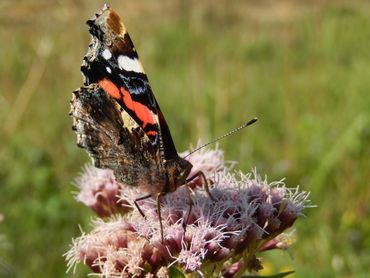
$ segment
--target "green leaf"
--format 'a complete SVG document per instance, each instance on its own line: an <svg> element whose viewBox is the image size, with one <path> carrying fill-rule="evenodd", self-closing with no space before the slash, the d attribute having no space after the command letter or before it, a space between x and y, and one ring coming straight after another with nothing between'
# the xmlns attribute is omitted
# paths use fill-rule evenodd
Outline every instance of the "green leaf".
<svg viewBox="0 0 370 278"><path fill-rule="evenodd" d="M295 272L293 271L287 271L289 272L284 272L272 275L266 276L259 276L255 275L251 276L242 276L242 278L282 278L287 276Z"/></svg>
<svg viewBox="0 0 370 278"><path fill-rule="evenodd" d="M172 278L185 278L185 275L177 268L173 266L169 269L169 277Z"/></svg>

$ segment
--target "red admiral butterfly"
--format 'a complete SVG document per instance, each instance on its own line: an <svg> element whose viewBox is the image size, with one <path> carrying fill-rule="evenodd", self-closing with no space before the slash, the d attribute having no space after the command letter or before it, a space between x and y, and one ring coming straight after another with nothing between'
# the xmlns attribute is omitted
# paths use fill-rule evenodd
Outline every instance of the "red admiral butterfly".
<svg viewBox="0 0 370 278"><path fill-rule="evenodd" d="M83 60L81 68L84 78L84 86L73 92L70 114L73 118L73 128L77 134L77 144L88 151L96 167L112 169L117 180L127 185L138 187L141 191L147 194L135 201L144 199L152 196L157 198L158 215L161 220L160 208L159 204L161 195L174 191L180 186L199 176L203 178L206 190L211 198L205 176L201 171L187 180L192 167L191 163L178 155L167 124L158 104L153 94L147 77L140 62L135 48L125 27L116 13L105 5L101 11L94 18L87 21L91 38L88 51ZM239 128L207 144L200 147L201 148L255 122L254 118ZM139 206L135 203L140 213L144 215Z"/></svg>
<svg viewBox="0 0 370 278"><path fill-rule="evenodd" d="M117 180L125 184L137 187L147 194L142 199L152 196L156 196L159 205L159 196L168 192L172 192L185 183L192 167L191 163L178 155L167 124L158 104L153 94L146 75L140 62L135 48L125 27L116 13L105 5L101 12L92 19L87 21L91 35L91 40L88 52L84 58L81 68L84 78L85 86L78 89L74 92L71 102L71 115L73 119L73 128L77 135L77 144L89 153L96 167L112 169ZM143 214L138 206L139 211Z"/></svg>

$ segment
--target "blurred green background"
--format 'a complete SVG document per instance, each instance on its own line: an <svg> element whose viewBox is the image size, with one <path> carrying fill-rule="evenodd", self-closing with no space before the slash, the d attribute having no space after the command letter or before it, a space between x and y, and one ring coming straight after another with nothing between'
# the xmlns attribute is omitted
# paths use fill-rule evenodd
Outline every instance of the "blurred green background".
<svg viewBox="0 0 370 278"><path fill-rule="evenodd" d="M306 210L306 217L299 219L296 226L296 243L289 252L274 251L264 257L266 269L262 273L267 274L293 269L297 271L292 277L369 277L370 263L370 7L370 1L217 1L142 0L138 1L110 1L111 5L123 18L139 53L157 98L166 116L179 151L186 149L200 138L204 141L223 134L255 116L260 119L257 124L221 142L227 159L239 161L239 167L246 172L254 166L271 180L286 177L287 184L311 191L311 199L318 208ZM88 158L84 151L77 148L68 115L71 92L83 84L79 68L89 42L89 36L85 23L103 5L102 1L75 0L57 1L19 1L1 0L0 5L0 82L1 86L0 105L1 138L0 166L0 277L65 277L66 264L62 256L67 250L72 238L80 235L78 223L88 231L91 211L74 200L72 181ZM74 277L85 277L88 271L80 265Z"/></svg>

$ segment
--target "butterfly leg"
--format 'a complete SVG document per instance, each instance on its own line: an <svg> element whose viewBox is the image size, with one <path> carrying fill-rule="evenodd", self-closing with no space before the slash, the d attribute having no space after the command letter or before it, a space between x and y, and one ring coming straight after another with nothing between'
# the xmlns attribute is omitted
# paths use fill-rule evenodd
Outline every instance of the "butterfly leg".
<svg viewBox="0 0 370 278"><path fill-rule="evenodd" d="M156 197L157 209L158 216L160 225L160 230L161 234L162 244L164 241L164 236L162 220L161 213L161 208L160 203L161 197L165 195L165 193L163 192L159 193L158 193Z"/></svg>
<svg viewBox="0 0 370 278"><path fill-rule="evenodd" d="M138 198L134 200L134 203L140 214L145 218L147 217L145 215L139 206L137 202L143 200L150 198L153 195L148 194L150 195L146 195L142 197Z"/></svg>
<svg viewBox="0 0 370 278"><path fill-rule="evenodd" d="M187 224L189 220L193 205L193 201L191 197L191 189L187 182L186 185L186 186L188 190L188 196L189 208L187 212L187 215L185 219L182 224L184 232L184 234L185 236Z"/></svg>
<svg viewBox="0 0 370 278"><path fill-rule="evenodd" d="M186 184L187 184L193 180L198 177L201 177L203 179L204 183L204 187L208 195L211 199L212 201L216 201L216 200L212 195L210 192L208 182L205 175L202 171L197 172L194 176L193 175L190 179L186 180Z"/></svg>

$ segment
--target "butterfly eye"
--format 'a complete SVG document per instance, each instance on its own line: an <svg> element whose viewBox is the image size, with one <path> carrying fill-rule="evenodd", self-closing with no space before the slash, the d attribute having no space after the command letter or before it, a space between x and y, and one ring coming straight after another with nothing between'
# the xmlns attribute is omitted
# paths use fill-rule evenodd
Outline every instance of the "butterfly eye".
<svg viewBox="0 0 370 278"><path fill-rule="evenodd" d="M182 179L184 175L184 172L182 172L178 171L177 176L180 178L178 179Z"/></svg>
<svg viewBox="0 0 370 278"><path fill-rule="evenodd" d="M183 180L188 176L189 172L187 169L182 169L178 171L178 174L179 180Z"/></svg>
<svg viewBox="0 0 370 278"><path fill-rule="evenodd" d="M176 169L176 176L180 177L181 179L184 174L183 170L182 172L181 169Z"/></svg>

